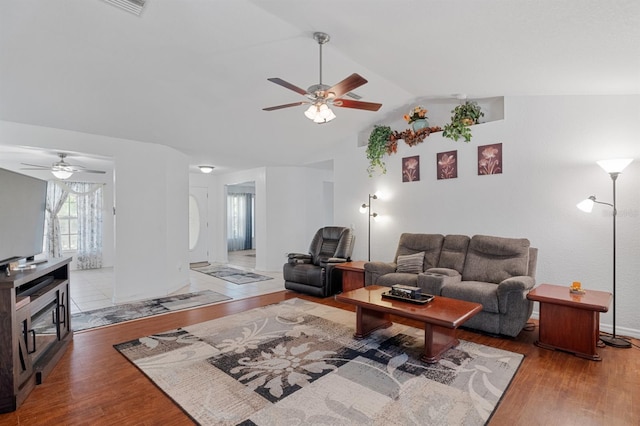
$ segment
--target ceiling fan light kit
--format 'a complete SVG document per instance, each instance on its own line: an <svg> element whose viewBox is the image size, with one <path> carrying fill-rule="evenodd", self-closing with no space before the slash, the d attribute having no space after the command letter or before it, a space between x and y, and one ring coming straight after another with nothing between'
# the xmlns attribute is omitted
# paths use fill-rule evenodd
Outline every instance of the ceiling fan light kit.
<svg viewBox="0 0 640 426"><path fill-rule="evenodd" d="M53 170L50 172L54 175L53 176L59 179L64 180L70 178L73 174L73 172L67 170L59 169L57 170Z"/></svg>
<svg viewBox="0 0 640 426"><path fill-rule="evenodd" d="M55 162L50 166L46 166L23 163L22 164L30 167L26 168L22 168L22 170L49 170L57 179L64 180L70 178L75 173L79 172L90 173L105 174L105 171L97 170L91 170L87 169L83 166L70 164L65 161L67 154L63 153L58 153L60 161Z"/></svg>
<svg viewBox="0 0 640 426"><path fill-rule="evenodd" d="M315 104L310 106L304 113L306 117L310 119L316 123L320 124L328 122L336 118L336 116L330 108L324 103L317 105Z"/></svg>
<svg viewBox="0 0 640 426"><path fill-rule="evenodd" d="M328 42L330 38L328 34L321 32L316 32L313 36L319 45L319 84L313 85L306 90L303 89L279 78L267 78L272 82L295 92L308 98L308 101L302 101L265 108L263 110L270 111L307 104L311 104L304 114L308 118L314 122L319 124L326 123L337 117L329 106L357 109L372 111L377 111L382 105L378 103L364 102L357 100L361 97L349 92L367 83L366 79L356 73L351 75L332 87L322 84L322 45ZM349 96L356 100L342 99L341 96Z"/></svg>

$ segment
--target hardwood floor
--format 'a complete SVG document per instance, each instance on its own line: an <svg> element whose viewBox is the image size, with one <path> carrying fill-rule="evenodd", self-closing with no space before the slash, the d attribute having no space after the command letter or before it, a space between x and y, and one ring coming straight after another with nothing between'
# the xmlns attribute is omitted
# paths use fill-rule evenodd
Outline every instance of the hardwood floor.
<svg viewBox="0 0 640 426"><path fill-rule="evenodd" d="M352 307L336 302L333 298L317 299L286 291L275 293L125 323L76 333L73 342L50 376L33 391L17 411L0 415L0 425L183 425L194 424L180 409L139 371L111 346L139 337L231 314L296 297L347 309ZM533 331L523 331L517 339L502 339L459 330L459 338L524 354L524 362L490 422L491 425L636 425L640 417L640 354L637 339L633 349L599 348L603 362L585 360L566 353L542 349L532 345L537 336L537 328ZM394 318L397 321L420 326L410 321Z"/></svg>

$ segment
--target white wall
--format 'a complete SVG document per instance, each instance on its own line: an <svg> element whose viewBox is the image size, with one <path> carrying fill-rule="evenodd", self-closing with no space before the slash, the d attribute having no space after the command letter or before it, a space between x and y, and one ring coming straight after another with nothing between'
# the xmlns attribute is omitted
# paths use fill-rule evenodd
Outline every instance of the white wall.
<svg viewBox="0 0 640 426"><path fill-rule="evenodd" d="M251 181L255 182L256 212L256 269L264 271L280 271L285 261L285 254L291 252L307 252L312 238L319 227L334 224L329 222L332 218L327 213L326 204L332 204L333 200L326 200L325 197L334 195L327 188L327 184L333 181L332 171L328 170L304 167L268 167L217 175L190 174L190 186L208 187L209 195L210 251L209 262L227 262L226 239L226 186Z"/></svg>
<svg viewBox="0 0 640 426"><path fill-rule="evenodd" d="M371 260L392 260L401 232L480 234L528 238L539 250L537 282L568 285L573 281L581 281L586 289L612 291L612 219L610 207L596 205L592 214L585 214L574 206L591 194L606 202L612 202L612 183L610 177L594 162L601 159L627 157L636 159L617 180L617 332L640 336L640 288L637 284L640 268L640 147L637 134L637 124L640 118L640 96L599 96L505 97L505 120L474 126L472 143L454 142L435 134L413 148L400 141L398 153L386 158L388 173L368 178L365 147L357 147L357 136L342 144L334 159L335 197L336 222L354 223L357 237L353 259L367 259L367 217L358 213L358 206L367 201L367 194L381 190L388 194L388 199L374 201L374 210L385 220L372 223ZM503 175L477 176L477 146L503 143ZM436 153L458 150L458 179L436 180ZM403 184L401 176L401 158L420 154L421 180ZM601 317L603 330L610 330L612 309ZM393 129L402 130L407 126L399 116L397 121L388 123Z"/></svg>
<svg viewBox="0 0 640 426"><path fill-rule="evenodd" d="M158 145L50 128L0 121L0 139L6 144L35 147L65 151L75 151L115 158L115 201L117 205L117 217L111 229L104 229L105 233L113 230L115 237L113 241L114 289L114 301L119 303L125 301L162 296L172 292L188 283L188 164L186 156L173 149ZM112 215L113 204L106 206L109 200L105 197L105 212ZM105 237L105 245L109 243Z"/></svg>

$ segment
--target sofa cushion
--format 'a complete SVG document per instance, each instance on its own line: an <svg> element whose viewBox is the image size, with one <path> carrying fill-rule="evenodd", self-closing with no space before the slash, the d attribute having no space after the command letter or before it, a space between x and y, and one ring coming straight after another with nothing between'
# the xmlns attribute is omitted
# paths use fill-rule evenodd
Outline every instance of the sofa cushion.
<svg viewBox="0 0 640 426"><path fill-rule="evenodd" d="M462 275L464 281L476 281L498 283L510 277L527 275L529 259L529 249L530 243L528 239L522 239L475 235L470 241Z"/></svg>
<svg viewBox="0 0 640 426"><path fill-rule="evenodd" d="M419 252L414 254L408 255L401 255L397 257L397 265L396 272L403 273L413 273L417 274L423 272L424 257L425 253L423 252Z"/></svg>
<svg viewBox="0 0 640 426"><path fill-rule="evenodd" d="M442 296L471 302L480 303L483 307L483 311L494 313L499 313L499 308L497 292L498 285L492 283L476 281L460 281L449 283L442 288L441 293Z"/></svg>
<svg viewBox="0 0 640 426"><path fill-rule="evenodd" d="M438 262L438 268L446 268L455 270L460 273L462 273L470 239L467 235L448 235L445 236L439 261Z"/></svg>
<svg viewBox="0 0 640 426"><path fill-rule="evenodd" d="M413 254L420 252L424 252L424 259L423 270L437 266L442 246L444 240L444 236L440 234L425 234L403 233L400 237L394 262L397 262L397 257L399 256Z"/></svg>
<svg viewBox="0 0 640 426"><path fill-rule="evenodd" d="M388 286L389 287L398 284L412 286L417 286L417 280L418 274L412 273L399 273L394 273L386 274L378 278L376 285Z"/></svg>

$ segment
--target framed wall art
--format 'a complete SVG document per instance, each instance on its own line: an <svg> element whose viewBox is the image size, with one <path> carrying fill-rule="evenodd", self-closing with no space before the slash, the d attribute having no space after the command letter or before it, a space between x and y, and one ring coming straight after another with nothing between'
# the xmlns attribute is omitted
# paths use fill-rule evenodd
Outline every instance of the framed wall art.
<svg viewBox="0 0 640 426"><path fill-rule="evenodd" d="M420 167L419 156L412 156L403 158L402 163L402 181L407 182L420 181Z"/></svg>
<svg viewBox="0 0 640 426"><path fill-rule="evenodd" d="M497 144L478 146L478 175L486 175L501 174L503 170L502 153L502 142Z"/></svg>
<svg viewBox="0 0 640 426"><path fill-rule="evenodd" d="M457 178L457 151L457 150L439 153L436 154L436 158L437 164L436 163L437 177L438 180L444 179L448 179Z"/></svg>

